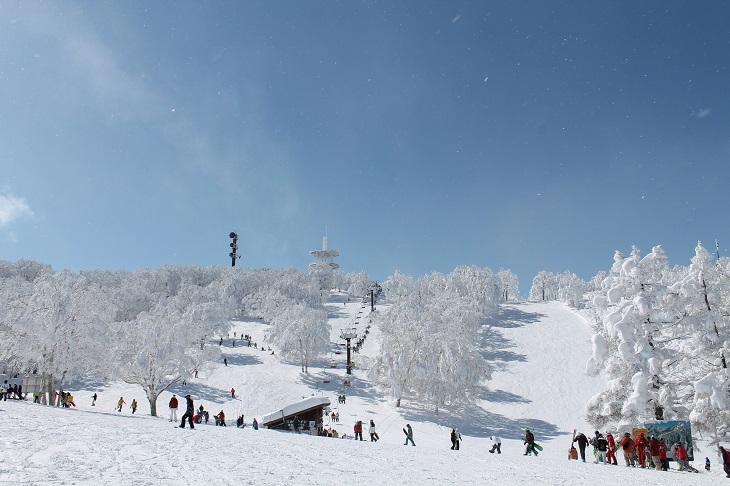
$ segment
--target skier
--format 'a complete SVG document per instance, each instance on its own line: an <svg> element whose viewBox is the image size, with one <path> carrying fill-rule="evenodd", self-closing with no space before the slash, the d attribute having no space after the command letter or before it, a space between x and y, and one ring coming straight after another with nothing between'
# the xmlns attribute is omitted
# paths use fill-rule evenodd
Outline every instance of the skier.
<svg viewBox="0 0 730 486"><path fill-rule="evenodd" d="M224 364L227 368L228 365L227 360L227 358L224 358Z"/></svg>
<svg viewBox="0 0 730 486"><path fill-rule="evenodd" d="M298 417L299 416L295 416L293 422L294 432L298 434L300 433L300 423Z"/></svg>
<svg viewBox="0 0 730 486"><path fill-rule="evenodd" d="M495 451L499 454L501 454L501 439L497 436L491 436L490 438L493 442L492 448L488 451L493 454Z"/></svg>
<svg viewBox="0 0 730 486"><path fill-rule="evenodd" d="M256 419L254 417L252 424L252 426L254 430L258 430L258 423Z"/></svg>
<svg viewBox="0 0 730 486"><path fill-rule="evenodd" d="M120 397L120 398L117 405L117 411L120 412L122 411L122 408L125 403L126 403L123 398L124 397Z"/></svg>
<svg viewBox="0 0 730 486"><path fill-rule="evenodd" d="M233 388L231 388L231 397L235 399L235 389Z"/></svg>
<svg viewBox="0 0 730 486"><path fill-rule="evenodd" d="M582 462L586 462L585 459L585 450L589 442L588 438L581 432L574 437L573 442L577 442Z"/></svg>
<svg viewBox="0 0 730 486"><path fill-rule="evenodd" d="M379 439L378 433L377 435L375 424L373 419L370 420L369 428L369 432L371 440L371 442L377 442Z"/></svg>
<svg viewBox="0 0 730 486"><path fill-rule="evenodd" d="M189 394L185 395L186 401L186 411L182 418L181 423L179 427L181 428L185 428L185 419L187 418L190 428L193 429L195 428L193 424L193 416L195 412L195 409L193 400Z"/></svg>
<svg viewBox="0 0 730 486"><path fill-rule="evenodd" d="M223 410L221 410L218 415L215 416L216 421L216 425L221 426L227 426L225 422L225 415Z"/></svg>
<svg viewBox="0 0 730 486"><path fill-rule="evenodd" d="M132 403L131 404L132 414L136 413L137 405L136 399L133 399Z"/></svg>
<svg viewBox="0 0 730 486"><path fill-rule="evenodd" d="M451 441L452 443L451 450L459 450L461 437L459 431L455 429L452 429L451 434Z"/></svg>
<svg viewBox="0 0 730 486"><path fill-rule="evenodd" d="M355 440L359 439L361 441L363 440L362 435L362 421L359 420L355 423L354 428Z"/></svg>
<svg viewBox="0 0 730 486"><path fill-rule="evenodd" d="M409 440L414 447L416 445L415 444L413 440L413 432L411 427L408 423L405 429L403 429L403 430L406 436L406 440L404 444L404 445L408 445Z"/></svg>
<svg viewBox="0 0 730 486"><path fill-rule="evenodd" d="M534 453L537 457L538 453L535 447L535 441L534 434L527 428L525 432L525 437L523 443L526 447L524 455L526 455Z"/></svg>
<svg viewBox="0 0 730 486"><path fill-rule="evenodd" d="M711 468L711 463L709 457L706 457L705 464L705 470L708 472L710 472Z"/></svg>
<svg viewBox="0 0 730 486"><path fill-rule="evenodd" d="M173 395L169 402L170 416L170 422L177 422L177 418L178 400L175 394L173 394Z"/></svg>
<svg viewBox="0 0 730 486"><path fill-rule="evenodd" d="M92 395L92 405L90 406L95 406L95 403L98 397L96 392L95 394L94 392L94 395Z"/></svg>

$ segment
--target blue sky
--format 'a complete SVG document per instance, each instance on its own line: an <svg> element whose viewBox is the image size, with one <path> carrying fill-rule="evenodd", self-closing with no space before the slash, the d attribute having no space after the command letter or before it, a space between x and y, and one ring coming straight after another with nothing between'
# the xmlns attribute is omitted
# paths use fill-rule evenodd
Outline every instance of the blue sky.
<svg viewBox="0 0 730 486"><path fill-rule="evenodd" d="M0 260L30 259L51 264L56 269L135 269L169 264L230 265L228 232L238 231L242 266L307 269L309 250L320 248L326 230L344 272L366 271L380 281L398 270L413 276L470 265L515 271L525 293L537 271L573 271L585 280L610 267L615 249L628 253L634 244L645 254L661 243L673 264L687 264L699 239L712 251L717 238L724 256L730 247L727 183L730 179L730 3L721 1L288 1L131 1L3 2L0 6Z"/></svg>

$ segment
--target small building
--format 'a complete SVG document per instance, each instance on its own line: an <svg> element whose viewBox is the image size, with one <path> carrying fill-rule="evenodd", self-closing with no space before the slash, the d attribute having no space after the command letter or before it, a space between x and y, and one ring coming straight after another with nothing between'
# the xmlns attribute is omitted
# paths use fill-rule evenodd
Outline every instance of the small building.
<svg viewBox="0 0 730 486"><path fill-rule="evenodd" d="M277 429L290 430L290 425L296 416L300 422L302 430L309 429L310 422L317 424L323 424L324 409L332 404L329 399L324 397L310 397L286 406L279 410L267 414L262 417L261 422L261 426L271 429Z"/></svg>

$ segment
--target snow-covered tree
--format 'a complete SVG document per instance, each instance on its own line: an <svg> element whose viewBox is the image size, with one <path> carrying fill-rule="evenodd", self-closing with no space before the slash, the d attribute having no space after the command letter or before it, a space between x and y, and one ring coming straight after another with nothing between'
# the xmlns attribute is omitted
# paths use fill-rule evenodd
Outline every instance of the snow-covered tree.
<svg viewBox="0 0 730 486"><path fill-rule="evenodd" d="M160 393L181 380L204 361L205 353L214 353L211 347L201 347L200 343L205 337L221 333L227 328L224 306L220 304L214 278L211 274L206 275L188 267L163 267L134 273L116 296L126 310L121 319L111 323L111 333L115 343L113 362L118 366L117 375L128 383L141 385L149 401L152 416L156 416L156 402ZM142 300L140 288L151 294L153 298Z"/></svg>
<svg viewBox="0 0 730 486"><path fill-rule="evenodd" d="M688 268L668 268L667 257L660 246L654 247L651 253L642 259L635 247L630 257L624 257L617 252L611 272L602 283L606 298L595 297L594 311L603 316L593 340L593 356L586 365L589 372L606 371L607 387L587 404L587 418L596 425L635 423L656 418L671 419L691 419L694 429L709 434L715 442L728 434L730 389L725 358L730 348L729 310L722 292L728 292L730 280L723 270L728 263L722 261L714 262L711 254L699 243Z"/></svg>
<svg viewBox="0 0 730 486"><path fill-rule="evenodd" d="M506 302L515 301L519 300L519 280L516 274L514 274L511 270L501 269L497 274L500 284L500 289L501 301Z"/></svg>
<svg viewBox="0 0 730 486"><path fill-rule="evenodd" d="M392 303L388 312L377 315L382 340L381 353L371 371L371 376L395 398L398 406L405 396L411 395L420 397L433 403L437 411L443 406L464 401L490 377L491 367L483 358L476 347L479 325L486 317L495 313L500 297L500 283L490 270L473 267L459 267L448 275L436 273L423 277L416 282L398 272L383 285L387 297Z"/></svg>
<svg viewBox="0 0 730 486"><path fill-rule="evenodd" d="M286 360L301 363L302 372L308 372L308 367L311 360L328 352L330 341L330 327L327 321L327 312L322 308L313 308L301 302L293 302L288 305L271 321L272 330L269 336L273 344L280 348L280 355Z"/></svg>

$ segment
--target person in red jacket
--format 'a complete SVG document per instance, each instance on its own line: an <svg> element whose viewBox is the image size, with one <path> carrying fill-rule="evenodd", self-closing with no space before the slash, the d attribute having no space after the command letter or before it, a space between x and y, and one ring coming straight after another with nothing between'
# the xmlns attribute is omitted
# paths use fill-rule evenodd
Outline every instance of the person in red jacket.
<svg viewBox="0 0 730 486"><path fill-rule="evenodd" d="M362 421L358 420L355 424L354 427L355 439L363 440L362 435Z"/></svg>
<svg viewBox="0 0 730 486"><path fill-rule="evenodd" d="M608 447L606 457L606 461L610 464L617 465L617 461L615 451L616 453L616 444L613 435L609 432L607 432L606 439L608 443Z"/></svg>
<svg viewBox="0 0 730 486"><path fill-rule="evenodd" d="M169 402L170 418L170 422L176 422L177 420L178 398L177 400L176 395L173 394L173 395Z"/></svg>
<svg viewBox="0 0 730 486"><path fill-rule="evenodd" d="M661 465L661 471L669 471L669 463L667 457L667 449L666 444L664 439L661 439L659 446L659 454Z"/></svg>
<svg viewBox="0 0 730 486"><path fill-rule="evenodd" d="M636 438L635 444L636 452L638 456L640 467L643 468L645 467L646 451L646 447L648 443L642 431L637 439Z"/></svg>
<svg viewBox="0 0 730 486"><path fill-rule="evenodd" d="M687 469L688 463L687 464L688 456L686 449L682 446L681 442L677 442L674 447L674 460L678 463L680 471Z"/></svg>
<svg viewBox="0 0 730 486"><path fill-rule="evenodd" d="M659 446L660 448L660 443L655 436L651 436L649 443L649 450L653 465L656 470L660 470L661 466L660 457L660 453Z"/></svg>
<svg viewBox="0 0 730 486"><path fill-rule="evenodd" d="M624 458L627 467L635 467L635 462L633 453L634 451L634 442L630 435L627 431L621 441L621 445L623 450Z"/></svg>

